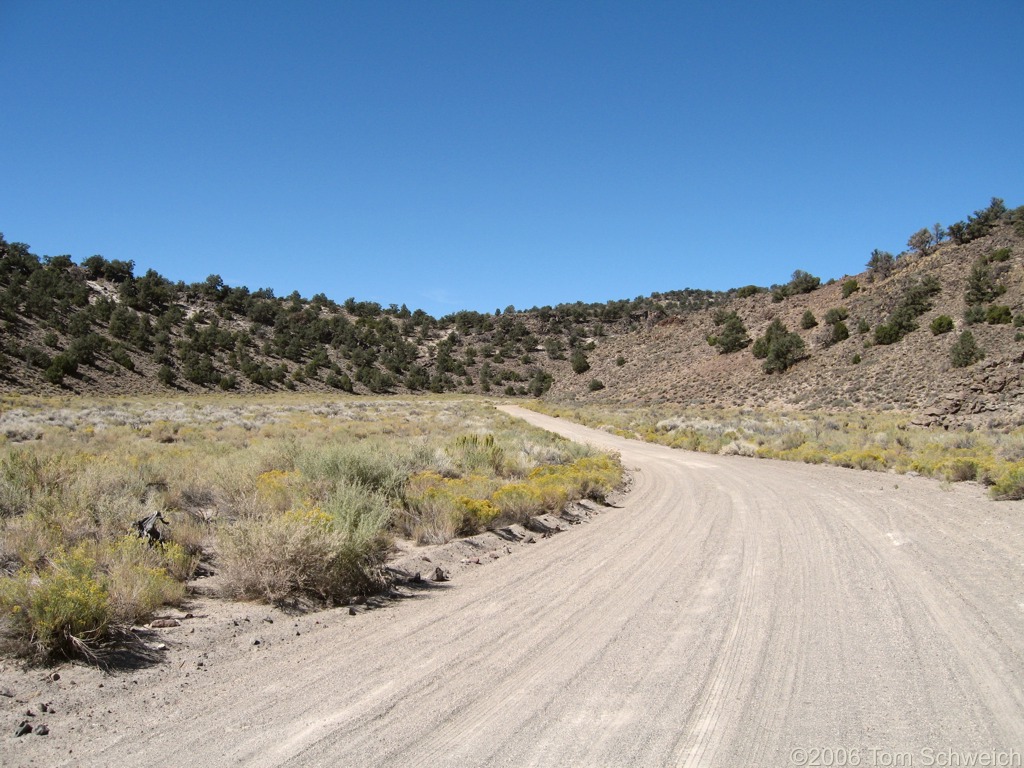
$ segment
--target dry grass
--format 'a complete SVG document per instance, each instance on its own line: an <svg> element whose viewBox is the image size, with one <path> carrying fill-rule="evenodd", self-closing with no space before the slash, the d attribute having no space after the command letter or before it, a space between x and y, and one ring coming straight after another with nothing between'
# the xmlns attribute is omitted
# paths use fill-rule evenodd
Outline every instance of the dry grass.
<svg viewBox="0 0 1024 768"><path fill-rule="evenodd" d="M256 401L236 396L183 398L179 401L5 398L0 419L0 447L0 622L10 650L35 657L83 652L152 614L160 605L181 603L185 583L203 558L223 576L225 595L278 602L332 603L380 587L382 566L394 534L435 543L550 509L571 498L606 493L619 482L621 472L616 462L505 416L483 401L466 398L368 399L293 395ZM163 546L151 547L133 534L133 521L158 512L168 521Z"/></svg>
<svg viewBox="0 0 1024 768"><path fill-rule="evenodd" d="M919 474L952 482L977 481L989 486L994 499L1024 498L1024 429L1002 430L969 429L949 431L910 426L911 416L894 412L842 412L808 411L788 412L751 409L695 409L664 405L659 406L591 405L570 408L536 401L528 406L541 412L556 415L617 434L682 449L727 455L741 455L825 464L868 470Z"/></svg>

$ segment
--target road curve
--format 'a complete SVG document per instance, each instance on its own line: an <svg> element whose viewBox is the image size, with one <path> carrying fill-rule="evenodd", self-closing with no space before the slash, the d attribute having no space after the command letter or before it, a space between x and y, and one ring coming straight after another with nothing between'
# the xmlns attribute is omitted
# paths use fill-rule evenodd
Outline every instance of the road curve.
<svg viewBox="0 0 1024 768"><path fill-rule="evenodd" d="M191 683L189 698L147 720L145 734L110 734L66 757L76 765L426 766L703 766L778 768L793 765L858 765L952 765L951 758L1021 754L1024 745L1024 503L991 503L977 486L946 486L926 479L678 451L624 439L510 406L505 411L551 431L618 451L636 479L624 504L565 534L475 571L438 594L338 623L259 658L239 655Z"/></svg>

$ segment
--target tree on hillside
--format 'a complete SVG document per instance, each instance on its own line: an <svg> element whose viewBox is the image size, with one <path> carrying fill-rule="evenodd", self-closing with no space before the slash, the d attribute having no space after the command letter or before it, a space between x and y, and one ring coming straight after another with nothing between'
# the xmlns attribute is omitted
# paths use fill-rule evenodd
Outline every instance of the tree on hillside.
<svg viewBox="0 0 1024 768"><path fill-rule="evenodd" d="M966 222L960 221L953 224L947 230L950 238L957 244L964 244L989 234L993 228L1008 212L1002 199L993 197L988 207L974 212Z"/></svg>
<svg viewBox="0 0 1024 768"><path fill-rule="evenodd" d="M849 337L850 333L848 328L842 320L829 325L830 331L826 341L826 345L830 346L845 340Z"/></svg>
<svg viewBox="0 0 1024 768"><path fill-rule="evenodd" d="M844 321L848 317L848 313L845 307L837 307L827 310L824 318L825 324L829 327L829 331L824 340L825 346L831 346L845 340L849 337L849 330Z"/></svg>
<svg viewBox="0 0 1024 768"><path fill-rule="evenodd" d="M790 332L780 319L775 318L766 330L765 335L756 340L753 347L754 358L763 359L762 369L767 373L783 372L800 360L806 357L806 346L798 334Z"/></svg>
<svg viewBox="0 0 1024 768"><path fill-rule="evenodd" d="M950 357L952 365L957 368L967 367L984 358L984 353L977 345L972 333L966 329L960 335L950 351Z"/></svg>
<svg viewBox="0 0 1024 768"><path fill-rule="evenodd" d="M750 344L751 340L743 323L735 311L727 311L720 309L714 313L713 321L717 327L721 328L720 333L708 336L708 343L717 348L720 354L727 354L741 350Z"/></svg>
<svg viewBox="0 0 1024 768"><path fill-rule="evenodd" d="M536 369L531 376L527 389L530 394L535 397L539 397L548 391L553 383L553 377L548 373L540 369Z"/></svg>
<svg viewBox="0 0 1024 768"><path fill-rule="evenodd" d="M968 277L967 286L965 292L965 300L968 305L973 305L991 302L1005 291L1005 287L998 284L993 276L986 259L982 257L974 263Z"/></svg>
<svg viewBox="0 0 1024 768"><path fill-rule="evenodd" d="M908 284L898 305L887 322L876 327L875 332L875 343L882 345L888 345L899 341L907 334L917 329L916 319L932 308L932 297L941 292L941 286L935 277L930 275L918 281L914 281Z"/></svg>
<svg viewBox="0 0 1024 768"><path fill-rule="evenodd" d="M922 255L928 255L937 243L933 231L927 228L922 228L909 237L908 242L908 247Z"/></svg>
<svg viewBox="0 0 1024 768"><path fill-rule="evenodd" d="M884 279L892 273L895 267L895 258L891 253L878 249L874 249L866 266L867 266L870 279Z"/></svg>
<svg viewBox="0 0 1024 768"><path fill-rule="evenodd" d="M590 365L585 354L582 349L577 348L572 352L571 365L574 373L581 374L590 369Z"/></svg>
<svg viewBox="0 0 1024 768"><path fill-rule="evenodd" d="M819 287L821 282L820 278L800 269L793 271L789 285L791 295L809 293L815 290Z"/></svg>

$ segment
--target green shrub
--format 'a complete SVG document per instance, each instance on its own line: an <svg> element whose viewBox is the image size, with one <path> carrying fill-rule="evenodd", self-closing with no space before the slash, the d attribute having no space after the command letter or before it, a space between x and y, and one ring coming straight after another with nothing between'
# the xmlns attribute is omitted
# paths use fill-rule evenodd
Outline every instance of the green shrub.
<svg viewBox="0 0 1024 768"><path fill-rule="evenodd" d="M908 242L908 247L922 255L928 255L937 243L937 238L933 235L933 231L928 228L922 228L909 237ZM941 233L941 228L938 224L935 231Z"/></svg>
<svg viewBox="0 0 1024 768"><path fill-rule="evenodd" d="M626 364L626 360L624 356L620 354L616 358L615 362L618 367L622 367Z"/></svg>
<svg viewBox="0 0 1024 768"><path fill-rule="evenodd" d="M967 222L960 221L953 224L948 228L948 234L953 241L958 244L963 244L987 235L995 225L1007 212L1003 200L993 197L988 208L976 211L968 218Z"/></svg>
<svg viewBox="0 0 1024 768"><path fill-rule="evenodd" d="M123 346L117 345L111 351L111 359L125 369L130 371L134 371L134 362Z"/></svg>
<svg viewBox="0 0 1024 768"><path fill-rule="evenodd" d="M797 270L793 272L788 288L790 295L809 293L815 290L819 287L821 282L820 278L813 275L802 270Z"/></svg>
<svg viewBox="0 0 1024 768"><path fill-rule="evenodd" d="M296 468L307 481L322 490L318 497L325 497L336 488L347 485L360 487L392 499L399 499L409 474L408 458L391 450L386 444L371 440L333 444L300 452L293 459ZM455 446L466 446L456 440Z"/></svg>
<svg viewBox="0 0 1024 768"><path fill-rule="evenodd" d="M318 507L292 510L269 518L242 519L222 530L220 537L221 558L226 594L238 597L261 600L277 604L301 598L310 598L335 603L356 594L363 594L381 583L379 568L387 549L387 540L373 522L357 536L340 528L335 517Z"/></svg>
<svg viewBox="0 0 1024 768"><path fill-rule="evenodd" d="M844 322L840 321L830 325L830 333L826 343L830 346L845 340L849 337L850 333L848 328Z"/></svg>
<svg viewBox="0 0 1024 768"><path fill-rule="evenodd" d="M712 346L716 346L720 354L727 354L741 350L750 344L750 339L743 323L735 311L727 311L719 309L713 316L713 323L722 329L717 335L709 336L708 341Z"/></svg>
<svg viewBox="0 0 1024 768"><path fill-rule="evenodd" d="M527 390L532 397L540 397L548 391L553 383L553 378L551 374L541 369L534 370L528 383Z"/></svg>
<svg viewBox="0 0 1024 768"><path fill-rule="evenodd" d="M1010 211L1010 220L1013 225L1015 233L1020 237L1024 237L1024 206L1020 206Z"/></svg>
<svg viewBox="0 0 1024 768"><path fill-rule="evenodd" d="M73 376L77 374L78 369L78 365L75 359L71 355L64 353L60 353L53 358L44 375L47 381L53 384L61 385L66 376Z"/></svg>
<svg viewBox="0 0 1024 768"><path fill-rule="evenodd" d="M851 279L844 282L842 288L842 295L843 299L849 298L854 293L860 290L859 283L855 279Z"/></svg>
<svg viewBox="0 0 1024 768"><path fill-rule="evenodd" d="M990 491L991 496L998 500L1019 500L1024 499L1024 464L1018 463L1009 467L997 478Z"/></svg>
<svg viewBox="0 0 1024 768"><path fill-rule="evenodd" d="M870 324L866 319L862 318L858 320L857 329L858 333L861 335L867 334L870 330Z"/></svg>
<svg viewBox="0 0 1024 768"><path fill-rule="evenodd" d="M590 382L588 386L589 391L594 392L599 391L605 388L605 385L599 379L594 378Z"/></svg>
<svg viewBox="0 0 1024 768"><path fill-rule="evenodd" d="M801 329L808 330L817 326L818 322L810 308L804 312L800 322Z"/></svg>
<svg viewBox="0 0 1024 768"><path fill-rule="evenodd" d="M553 337L548 337L544 343L545 350L550 360L560 360L564 359L564 345L560 339Z"/></svg>
<svg viewBox="0 0 1024 768"><path fill-rule="evenodd" d="M886 323L876 326L874 333L874 343L880 345L889 345L898 342L902 337L899 327L892 323Z"/></svg>
<svg viewBox="0 0 1024 768"><path fill-rule="evenodd" d="M1008 247L1004 247L995 250L988 254L987 259L989 263L1004 262L1008 261L1011 255L1012 250Z"/></svg>
<svg viewBox="0 0 1024 768"><path fill-rule="evenodd" d="M88 333L83 336L75 337L68 346L67 353L78 365L94 365L97 356L105 351L110 343L103 337L95 333Z"/></svg>
<svg viewBox="0 0 1024 768"><path fill-rule="evenodd" d="M866 265L869 271L869 276L872 280L877 279L883 279L889 276L895 268L895 257L889 252L878 249L874 249L869 260Z"/></svg>
<svg viewBox="0 0 1024 768"><path fill-rule="evenodd" d="M935 278L930 276L910 283L905 288L899 304L890 316L888 322L876 327L874 338L876 344L885 345L895 343L917 328L916 318L928 311L932 306L932 297L941 291L941 286Z"/></svg>
<svg viewBox="0 0 1024 768"><path fill-rule="evenodd" d="M19 350L21 358L28 364L34 367L45 370L50 366L52 361L49 355L44 351L33 345L26 345ZM19 354L16 349L11 349L10 354Z"/></svg>
<svg viewBox="0 0 1024 768"><path fill-rule="evenodd" d="M40 574L25 568L13 576L0 580L0 612L5 624L5 644L19 654L45 658L57 655L74 656L93 648L106 637L111 621L111 612L107 591L96 577L96 561L90 558L82 546L70 552L57 552L51 559L52 565Z"/></svg>
<svg viewBox="0 0 1024 768"><path fill-rule="evenodd" d="M1007 324L1011 323L1013 318L1012 313L1009 307L1004 305L994 305L988 307L985 314L985 319L988 324Z"/></svg>
<svg viewBox="0 0 1024 768"><path fill-rule="evenodd" d="M827 325L834 325L840 322L845 321L848 317L848 312L845 307L837 307L827 310L824 320Z"/></svg>
<svg viewBox="0 0 1024 768"><path fill-rule="evenodd" d="M753 350L754 357L765 361L761 366L766 373L783 372L798 361L806 356L806 346L798 334L790 332L777 317L771 323L763 336L754 343Z"/></svg>
<svg viewBox="0 0 1024 768"><path fill-rule="evenodd" d="M585 354L581 349L578 348L573 351L571 358L571 366L574 373L581 374L590 369L590 365Z"/></svg>
<svg viewBox="0 0 1024 768"><path fill-rule="evenodd" d="M820 286L821 279L805 271L797 269L793 273L790 282L782 286L774 286L772 290L772 298L773 302L780 302L790 296L812 292Z"/></svg>
<svg viewBox="0 0 1024 768"><path fill-rule="evenodd" d="M495 438L493 434L470 434L457 436L445 447L445 453L452 461L461 474L474 474L485 472L500 476L507 474L508 463L506 449Z"/></svg>
<svg viewBox="0 0 1024 768"><path fill-rule="evenodd" d="M167 387L173 387L175 383L175 375L173 369L167 365L162 365L157 374L158 380Z"/></svg>
<svg viewBox="0 0 1024 768"><path fill-rule="evenodd" d="M953 330L954 326L954 323L951 317L947 315L940 315L934 318L929 327L933 335L939 335L947 333Z"/></svg>
<svg viewBox="0 0 1024 768"><path fill-rule="evenodd" d="M974 264L969 274L965 294L965 300L968 305L973 305L991 302L1005 291L1005 287L997 283L991 271L985 258L981 257Z"/></svg>
<svg viewBox="0 0 1024 768"><path fill-rule="evenodd" d="M969 305L965 312L964 317L965 324L972 325L979 323L984 322L986 318L986 312L984 307L979 304Z"/></svg>
<svg viewBox="0 0 1024 768"><path fill-rule="evenodd" d="M967 367L979 361L984 358L984 353L977 345L971 332L966 330L961 333L951 349L950 354L952 365L957 368Z"/></svg>
<svg viewBox="0 0 1024 768"><path fill-rule="evenodd" d="M354 388L354 385L350 377L346 373L339 374L331 373L326 377L325 382L327 385L333 388L348 392L353 392Z"/></svg>

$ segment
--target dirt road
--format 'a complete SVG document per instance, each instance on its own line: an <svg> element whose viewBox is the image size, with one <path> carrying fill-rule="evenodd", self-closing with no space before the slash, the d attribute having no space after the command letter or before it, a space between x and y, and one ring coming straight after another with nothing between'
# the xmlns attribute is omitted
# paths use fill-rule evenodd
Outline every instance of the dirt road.
<svg viewBox="0 0 1024 768"><path fill-rule="evenodd" d="M9 764L268 766L742 766L851 765L1020 765L1013 762L962 762L1024 753L1024 503L990 503L976 485L941 486L934 480L685 452L629 441L515 408L506 409L536 425L620 451L625 465L636 470L634 487L620 508L465 576L415 601L353 617L334 612L315 629L255 652L241 646L197 672L193 664L153 676L108 678L113 723L49 745L2 737L0 763Z"/></svg>

